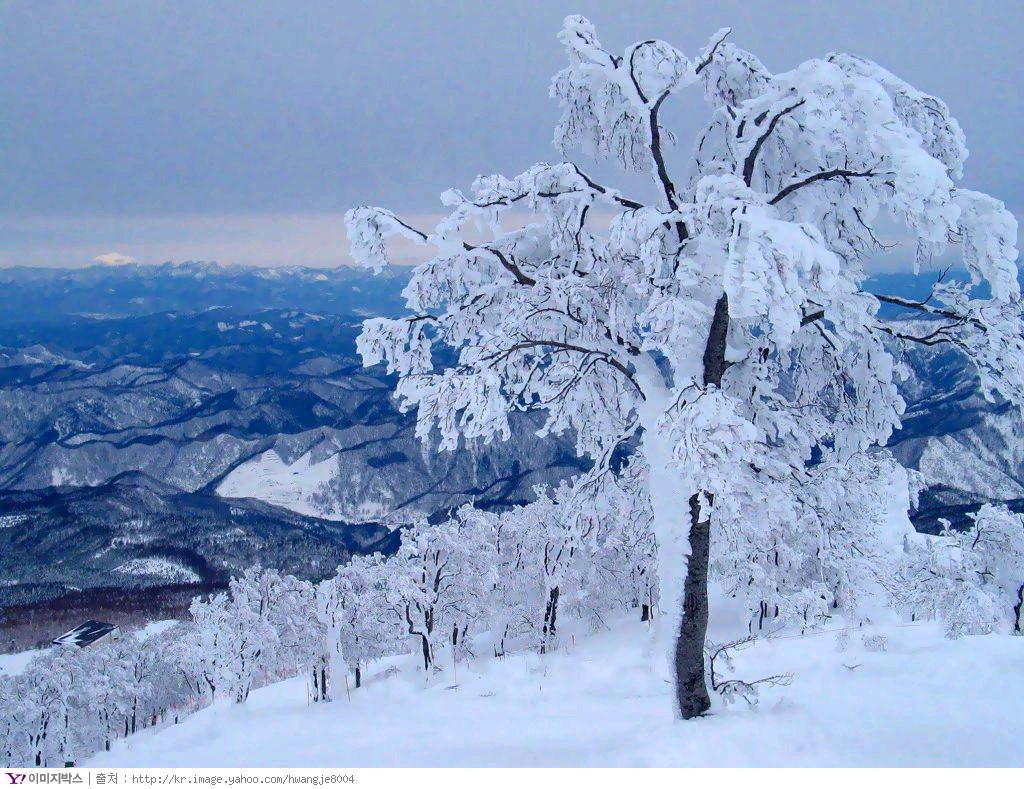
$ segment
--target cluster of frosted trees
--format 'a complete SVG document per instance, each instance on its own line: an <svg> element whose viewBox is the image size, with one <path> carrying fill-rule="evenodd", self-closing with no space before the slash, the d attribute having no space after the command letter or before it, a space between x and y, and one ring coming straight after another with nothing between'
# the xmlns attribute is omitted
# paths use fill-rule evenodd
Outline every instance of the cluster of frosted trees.
<svg viewBox="0 0 1024 789"><path fill-rule="evenodd" d="M183 673L175 665L193 629L186 625L178 625L142 641L129 635L117 642L85 648L69 645L57 646L35 657L21 674L0 676L0 763L11 766L60 766L109 747L113 740L188 711L197 703Z"/></svg>
<svg viewBox="0 0 1024 789"><path fill-rule="evenodd" d="M219 698L244 703L254 687L309 671L311 701L328 701L349 684L350 671L358 688L366 663L385 656L414 652L429 673L442 661L462 660L475 655L500 655L511 648L551 650L566 616L596 623L613 611L629 610L649 619L657 601L650 513L638 495L643 482L638 466L624 466L615 474L592 475L549 491L539 490L536 502L496 515L465 506L440 523L419 522L403 530L401 547L395 556L357 556L329 579L314 584L270 569L254 568L231 580L226 591L192 602L192 619L141 641L130 635L117 642L93 647L58 646L40 654L17 676L0 675L0 759L7 765L59 766L111 747L112 740L184 715Z"/></svg>
<svg viewBox="0 0 1024 789"><path fill-rule="evenodd" d="M1009 628L1017 635L1024 633L1024 525L1020 516L1009 511L1005 506L986 504L972 516L972 527L963 531L953 531L947 524L937 539L915 534L907 539L904 558L897 579L898 603L915 617L942 620L950 637L988 633Z"/></svg>
<svg viewBox="0 0 1024 789"><path fill-rule="evenodd" d="M478 655L502 655L510 648L546 651L556 645L559 626L566 616L595 624L614 611L635 611L640 618L650 618L657 600L651 515L640 494L644 482L638 466L627 465L614 474L588 475L550 491L538 489L536 502L499 514L484 512L466 505L441 522L420 522L403 529L400 548L394 556L355 556L332 577L316 584L257 568L232 581L227 591L192 605L197 647L184 662L198 692L242 702L266 678L310 670L312 701L331 700L352 673L357 688L368 661L413 651L426 671Z"/></svg>
<svg viewBox="0 0 1024 789"><path fill-rule="evenodd" d="M226 591L192 602L192 619L142 640L132 637L94 648L56 647L35 658L19 676L0 676L0 754L7 765L53 766L80 759L141 728L176 719L219 698L244 704L253 688L305 672L312 702L327 701L360 686L366 664L383 657L411 653L427 673L476 657L499 657L511 650L551 651L567 618L596 629L622 614L649 621L658 609L657 561L645 466L637 458L613 471L589 473L551 490L538 490L535 502L498 514L464 506L439 523L420 522L405 529L395 556L356 556L329 578L316 584L256 567L231 580ZM936 537L906 534L902 551L892 551L886 524L893 486L905 472L884 454L864 455L831 476L826 471L786 519L767 519L744 530L724 530L715 536L710 573L726 594L742 599L750 609L750 632L756 635L792 623L814 628L837 614L857 614L882 598L910 619L940 619L951 637L997 631L1021 633L1024 592L1024 520L1001 506L984 505L966 531L945 530Z"/></svg>

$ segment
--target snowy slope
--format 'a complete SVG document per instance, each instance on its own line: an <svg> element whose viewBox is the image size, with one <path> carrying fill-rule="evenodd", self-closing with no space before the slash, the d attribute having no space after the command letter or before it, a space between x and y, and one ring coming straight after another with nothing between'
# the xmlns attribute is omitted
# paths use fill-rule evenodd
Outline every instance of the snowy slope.
<svg viewBox="0 0 1024 789"><path fill-rule="evenodd" d="M691 722L674 722L666 674L651 667L665 662L652 657L649 633L638 623L619 623L610 632L580 640L543 659L531 653L457 667L457 688L451 674L435 677L428 688L410 658L398 661L399 673L386 678L381 663L371 666L365 687L328 705L308 705L305 679L297 678L254 692L246 706L219 704L166 729L138 734L88 761L88 766L712 766L916 766L1024 765L1018 736L1024 725L1024 640L1003 636L974 637L950 642L931 624L887 628L888 651L866 651L859 631L850 632L850 647L839 652L835 634L797 635L758 644L736 656L737 676L750 679L785 670L795 675L791 686L766 690L759 709L749 710L743 705L716 709L714 716Z"/></svg>
<svg viewBox="0 0 1024 789"><path fill-rule="evenodd" d="M17 675L23 672L30 661L34 658L42 654L45 650L28 650L20 652L7 654L0 654L0 675L6 674L12 676Z"/></svg>
<svg viewBox="0 0 1024 789"><path fill-rule="evenodd" d="M312 452L306 453L289 465L275 450L269 450L238 466L221 481L215 490L218 496L230 498L254 498L304 514L319 517L329 517L332 513L314 501L315 490L327 484L340 472L336 456L320 461L312 460Z"/></svg>

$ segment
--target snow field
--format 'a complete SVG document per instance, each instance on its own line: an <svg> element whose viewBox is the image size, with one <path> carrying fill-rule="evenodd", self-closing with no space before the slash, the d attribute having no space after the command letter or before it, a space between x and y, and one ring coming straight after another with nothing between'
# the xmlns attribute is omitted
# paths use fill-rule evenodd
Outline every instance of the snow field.
<svg viewBox="0 0 1024 789"><path fill-rule="evenodd" d="M253 692L245 706L219 702L174 726L138 734L89 760L87 766L158 767L294 766L381 767L838 766L1024 766L1019 736L1024 724L1024 640L995 634L948 641L935 623L847 631L848 647L841 652L835 632L791 633L760 641L735 656L735 676L749 680L780 672L793 673L792 685L766 689L757 708L717 703L711 716L688 722L674 720L667 666L645 625L620 620L610 631L585 638L564 634L561 649L546 656L523 653L460 664L426 681L414 655L370 664L364 686L347 697L343 686L330 704L308 705L306 678L294 678ZM885 635L887 651L869 651L863 636Z"/></svg>

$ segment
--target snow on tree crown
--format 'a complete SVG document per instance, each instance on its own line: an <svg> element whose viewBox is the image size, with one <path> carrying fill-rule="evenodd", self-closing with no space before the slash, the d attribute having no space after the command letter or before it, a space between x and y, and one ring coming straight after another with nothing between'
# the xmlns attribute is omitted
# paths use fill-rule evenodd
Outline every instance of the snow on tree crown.
<svg viewBox="0 0 1024 789"><path fill-rule="evenodd" d="M545 410L545 431L573 430L579 452L602 461L639 427L646 403L658 402L663 427L672 435L676 460L706 470L727 456L744 467L785 473L804 464L817 446L850 453L887 439L904 408L895 387L892 349L900 343L950 344L977 365L986 392L1024 405L1024 367L1015 219L997 199L957 187L967 154L963 132L946 105L863 58L835 53L774 75L757 58L730 43L724 29L692 60L662 40L641 41L615 56L602 47L589 20L571 15L559 35L570 61L553 79L550 92L562 108L554 140L563 153L576 148L650 176L659 198L645 203L595 180L575 163L536 164L514 178L492 175L477 178L468 194L451 189L441 197L449 213L431 230L417 229L383 208L359 207L346 215L352 254L359 263L378 269L388 264L388 239L395 236L435 248L436 254L416 268L405 293L411 317L367 321L358 346L366 364L385 363L399 378L398 392L405 406L418 408L418 433L424 440L438 432L445 449L464 437L508 436L510 410ZM865 264L884 248L877 222L888 214L916 239L913 272L951 245L959 245L971 283L936 281L930 298L918 302L867 290ZM661 124L659 112L670 95L701 85L712 116L698 136L684 180L673 178L664 151L674 137ZM916 322L881 317L882 303L924 319ZM458 354L454 366L437 366L440 345ZM710 355L717 330L727 343L717 362Z"/></svg>

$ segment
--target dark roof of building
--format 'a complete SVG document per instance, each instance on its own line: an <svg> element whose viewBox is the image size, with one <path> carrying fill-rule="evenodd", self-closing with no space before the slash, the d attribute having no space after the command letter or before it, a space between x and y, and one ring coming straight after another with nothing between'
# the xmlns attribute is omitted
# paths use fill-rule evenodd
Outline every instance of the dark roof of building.
<svg viewBox="0 0 1024 789"><path fill-rule="evenodd" d="M86 646L96 641L117 629L116 625L95 620L88 620L76 628L53 640L53 644L71 644L79 646Z"/></svg>

